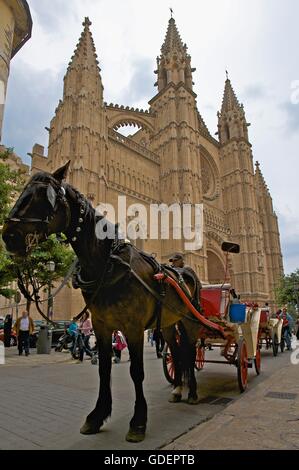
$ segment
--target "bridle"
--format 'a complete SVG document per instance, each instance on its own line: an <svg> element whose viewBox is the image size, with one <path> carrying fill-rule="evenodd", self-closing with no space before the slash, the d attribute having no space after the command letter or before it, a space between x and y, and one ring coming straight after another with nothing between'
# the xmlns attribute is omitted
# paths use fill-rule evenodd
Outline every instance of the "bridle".
<svg viewBox="0 0 299 470"><path fill-rule="evenodd" d="M63 203L66 209L66 226L68 227L70 223L71 218L70 209L68 202L66 198L66 190L62 185L57 188L58 184L56 181L42 182L44 181L32 181L28 184L27 188L33 185L37 185L40 187L47 187L47 193L48 201L52 207L51 213L47 214L45 218L19 217L13 215L8 217L5 221L6 223L13 222L11 223L32 224L37 224L41 225L45 227L44 234L47 237L49 234L49 226L57 211L57 207L59 202ZM26 192L24 190L23 194Z"/></svg>

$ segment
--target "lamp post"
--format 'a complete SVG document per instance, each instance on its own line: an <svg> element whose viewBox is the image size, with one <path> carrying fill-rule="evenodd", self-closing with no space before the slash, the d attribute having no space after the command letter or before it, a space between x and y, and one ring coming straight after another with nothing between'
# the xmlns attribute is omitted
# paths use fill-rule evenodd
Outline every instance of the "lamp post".
<svg viewBox="0 0 299 470"><path fill-rule="evenodd" d="M48 291L47 315L49 319L51 314L52 317L53 311L53 298L51 294L51 275L49 276ZM55 270L55 263L52 261L48 261L46 266L49 273L53 273Z"/></svg>

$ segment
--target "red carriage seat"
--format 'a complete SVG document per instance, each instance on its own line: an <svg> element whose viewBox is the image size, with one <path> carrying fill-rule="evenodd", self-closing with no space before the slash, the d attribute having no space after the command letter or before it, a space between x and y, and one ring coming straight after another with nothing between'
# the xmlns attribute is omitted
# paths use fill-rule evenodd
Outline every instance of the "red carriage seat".
<svg viewBox="0 0 299 470"><path fill-rule="evenodd" d="M221 315L221 308L222 292L220 288L210 289L205 289L204 286L201 290L200 303L204 311L204 316L207 317L220 317Z"/></svg>

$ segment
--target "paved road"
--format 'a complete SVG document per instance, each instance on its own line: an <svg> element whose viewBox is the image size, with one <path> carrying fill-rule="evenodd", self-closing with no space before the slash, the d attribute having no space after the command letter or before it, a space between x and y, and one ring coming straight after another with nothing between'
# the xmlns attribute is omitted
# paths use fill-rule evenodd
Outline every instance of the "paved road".
<svg viewBox="0 0 299 470"><path fill-rule="evenodd" d="M86 437L79 434L79 429L86 415L91 411L97 395L98 381L97 367L92 365L87 360L82 364L76 364L61 356L58 362L54 363L54 353L47 357L47 363L43 364L33 355L27 358L9 357L7 366L0 366L0 449L104 449L108 450L123 449L156 449L162 447L184 433L222 411L228 403L239 398L239 394L236 377L236 368L228 365L207 365L203 371L197 373L200 397L216 397L224 399L192 406L185 403L175 404L168 403L168 398L171 390L162 373L162 361L155 358L154 349L146 344L145 351L145 363L146 369L145 392L148 401L149 413L147 439L139 445L126 443L125 436L132 413L134 401L133 387L129 375L129 365L127 354L123 354L123 363L113 365L112 379L113 391L113 417L105 426L100 434ZM270 351L264 351L262 355L262 374L257 378L253 369L249 371L249 388L254 387L278 369L289 363L289 353L285 353L274 359ZM217 350L209 354L219 359ZM9 351L10 356L16 352Z"/></svg>

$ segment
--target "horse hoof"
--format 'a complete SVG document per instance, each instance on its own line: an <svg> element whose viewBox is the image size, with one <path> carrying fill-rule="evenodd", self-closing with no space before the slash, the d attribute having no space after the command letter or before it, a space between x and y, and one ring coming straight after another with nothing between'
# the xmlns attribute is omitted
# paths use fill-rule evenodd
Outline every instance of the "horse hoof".
<svg viewBox="0 0 299 470"><path fill-rule="evenodd" d="M171 403L176 403L181 402L182 396L183 395L172 394L168 401Z"/></svg>
<svg viewBox="0 0 299 470"><path fill-rule="evenodd" d="M188 397L187 403L190 405L197 405L199 402L199 398L197 397Z"/></svg>
<svg viewBox="0 0 299 470"><path fill-rule="evenodd" d="M129 431L126 436L126 440L127 442L136 443L142 442L145 438L145 426L140 426L138 429L138 427L135 429L130 428Z"/></svg>
<svg viewBox="0 0 299 470"><path fill-rule="evenodd" d="M81 428L80 431L81 434L85 435L89 435L98 434L100 431L100 426L96 426L92 424L90 424L86 422Z"/></svg>

